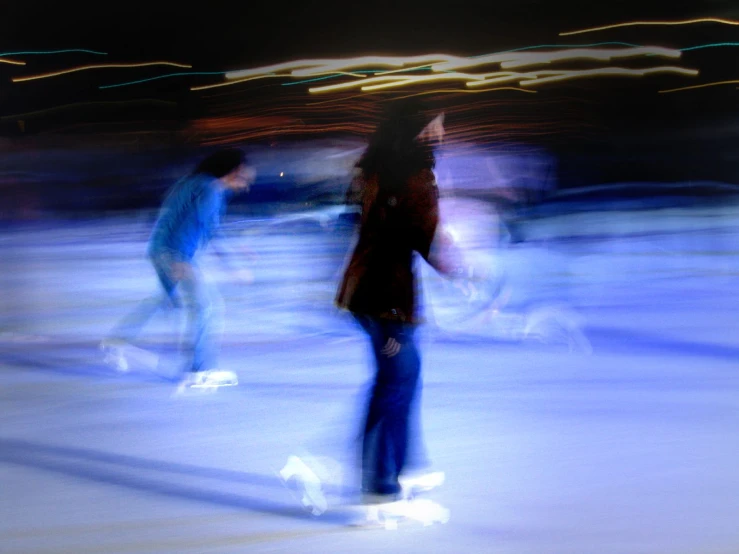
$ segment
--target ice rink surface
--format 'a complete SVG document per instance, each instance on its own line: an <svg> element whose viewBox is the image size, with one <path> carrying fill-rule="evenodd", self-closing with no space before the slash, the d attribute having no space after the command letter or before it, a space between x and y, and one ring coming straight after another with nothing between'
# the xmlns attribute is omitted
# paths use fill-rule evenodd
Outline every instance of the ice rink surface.
<svg viewBox="0 0 739 554"><path fill-rule="evenodd" d="M177 360L172 317L154 321L139 345L159 356L160 363L120 375L103 364L97 344L119 317L156 289L155 277L143 254L152 214L131 214L75 220L49 220L2 232L0 371L0 553L367 553L371 552L537 554L734 554L739 551L739 333L737 329L739 270L739 206L728 202L724 205L625 211L598 208L523 222L524 241L508 244L497 236L499 227L483 205L459 203L448 210L472 257L495 276L490 290L460 291L423 269L427 323L419 334L423 360L423 433L434 468L447 472L445 485L428 496L452 511L446 525L408 525L394 531L349 529L336 511L317 519L305 513L275 474L291 453L304 451L339 464L350 457L352 438L358 430L362 393L372 368L363 336L332 304L336 281L352 237L347 226L308 213L303 219L231 218L227 231L255 276L250 286L233 282L209 256L202 262L224 297L226 312L222 365L239 373L240 385L211 394L173 395ZM490 301L501 282L505 301L495 312ZM342 479L336 471L334 489L351 482L351 464Z"/></svg>

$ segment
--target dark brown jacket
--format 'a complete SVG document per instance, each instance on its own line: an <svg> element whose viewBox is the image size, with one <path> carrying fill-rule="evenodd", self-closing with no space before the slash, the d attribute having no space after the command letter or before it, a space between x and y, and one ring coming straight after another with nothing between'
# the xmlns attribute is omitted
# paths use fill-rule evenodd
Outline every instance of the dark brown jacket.
<svg viewBox="0 0 739 554"><path fill-rule="evenodd" d="M336 300L337 305L355 313L410 323L418 323L416 300L417 286L413 272L413 251L417 252L441 273L451 273L452 269L440 259L429 255L439 223L438 189L432 170L423 170L409 179L403 193L393 194L380 190L375 176L366 177L360 174L352 184L352 190L356 192L361 206L359 237L339 288Z"/></svg>

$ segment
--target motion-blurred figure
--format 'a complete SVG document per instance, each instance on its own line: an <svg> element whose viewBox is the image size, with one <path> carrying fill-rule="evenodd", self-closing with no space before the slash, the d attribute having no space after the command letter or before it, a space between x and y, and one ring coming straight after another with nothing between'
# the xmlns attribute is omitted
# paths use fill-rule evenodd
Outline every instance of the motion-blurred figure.
<svg viewBox="0 0 739 554"><path fill-rule="evenodd" d="M376 372L367 405L361 452L362 503L369 504L393 502L402 496L401 478L407 468L409 443L422 443L421 436L412 437L415 403L420 392L420 359L414 336L419 317L417 306L417 287L413 268L414 252L418 253L438 271L451 277L459 265L450 256L433 255L448 249L432 247L439 223L438 192L433 170L435 163L434 147L444 137L443 114L433 117L416 99L391 103L357 165L352 191L358 196L361 208L358 240L342 280L336 299L338 306L351 312L369 337L376 363Z"/></svg>
<svg viewBox="0 0 739 554"><path fill-rule="evenodd" d="M128 347L159 309L180 307L180 290L188 313L188 336L183 345L190 360L180 387L212 387L237 384L237 377L233 372L218 369L219 334L217 317L221 300L217 290L205 282L197 263L197 256L215 237L222 238L220 223L229 194L247 190L255 178L255 171L248 163L245 155L240 149L225 149L206 157L191 174L179 180L168 192L156 222L149 242L148 253L164 293L146 300L119 322L100 346L107 352L107 357L121 372L128 369L127 353L132 351ZM227 248L225 240L212 241L216 254L224 260L240 279L249 280L250 274L246 269L238 270L233 264L233 253Z"/></svg>

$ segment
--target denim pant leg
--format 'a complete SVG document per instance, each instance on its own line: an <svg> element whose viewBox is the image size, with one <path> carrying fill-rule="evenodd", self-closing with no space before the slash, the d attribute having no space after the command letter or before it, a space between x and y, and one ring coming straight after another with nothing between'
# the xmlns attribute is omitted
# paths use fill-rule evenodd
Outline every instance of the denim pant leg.
<svg viewBox="0 0 739 554"><path fill-rule="evenodd" d="M411 413L420 378L420 360L413 336L414 328L409 325L370 318L360 317L359 321L370 337L376 362L376 373L367 408L362 448L362 487L364 492L378 494L394 494L400 491L398 479L406 464L409 440L418 440L409 438Z"/></svg>
<svg viewBox="0 0 739 554"><path fill-rule="evenodd" d="M192 270L180 283L188 313L188 327L185 348L191 359L190 371L200 371L216 369L220 345L222 301L217 289L207 284L197 266L193 265Z"/></svg>
<svg viewBox="0 0 739 554"><path fill-rule="evenodd" d="M176 292L177 283L171 278L171 262L166 256L155 256L150 259L155 270L160 284L162 288L161 292L140 302L135 308L119 321L110 333L110 337L130 342L136 339L144 327L159 310L171 309L180 305Z"/></svg>

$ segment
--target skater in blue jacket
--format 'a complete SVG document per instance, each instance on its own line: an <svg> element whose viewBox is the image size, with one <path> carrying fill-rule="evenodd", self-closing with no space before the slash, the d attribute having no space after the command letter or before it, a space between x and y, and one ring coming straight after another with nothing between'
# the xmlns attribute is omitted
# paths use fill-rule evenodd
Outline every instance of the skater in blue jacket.
<svg viewBox="0 0 739 554"><path fill-rule="evenodd" d="M248 164L244 152L238 149L225 149L206 157L193 172L176 182L168 193L161 208L149 241L148 254L162 289L162 293L141 303L136 309L121 320L101 346L108 352L108 360L113 361L119 370L127 370L126 349L156 312L163 308L171 308L183 305L187 308L189 327L187 339L183 344L190 360L181 386L217 386L237 383L236 375L230 371L219 370L217 362L219 341L216 317L221 302L217 291L205 283L197 262L197 256L214 238L222 238L220 226L228 194L247 190L255 178L255 170ZM233 261L233 254L223 240L213 240L214 249L225 262ZM238 279L250 280L249 271L243 270L236 272Z"/></svg>

